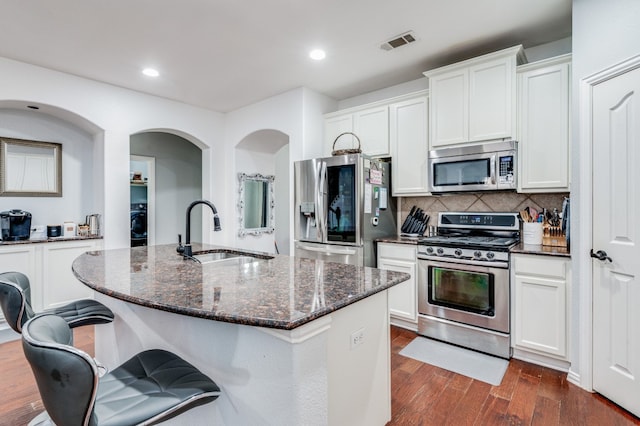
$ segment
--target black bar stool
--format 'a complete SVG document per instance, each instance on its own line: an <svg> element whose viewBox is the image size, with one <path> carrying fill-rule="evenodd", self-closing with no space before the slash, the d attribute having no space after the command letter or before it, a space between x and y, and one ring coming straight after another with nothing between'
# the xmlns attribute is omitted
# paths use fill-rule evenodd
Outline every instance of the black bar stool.
<svg viewBox="0 0 640 426"><path fill-rule="evenodd" d="M92 357L73 346L73 334L68 324L57 315L39 315L28 321L23 327L22 338L24 353L33 371L46 412L51 420L58 425L82 425L101 426L157 424L197 406L214 401L220 395L220 389L214 382L195 367L171 352L157 349L141 352L100 378L98 372L98 367Z"/></svg>
<svg viewBox="0 0 640 426"><path fill-rule="evenodd" d="M37 315L31 305L31 292L29 278L20 272L5 272L0 274L0 306L8 323L14 331L21 333L23 325L30 319ZM82 299L57 308L50 309L43 312L57 315L63 318L72 328L85 325L100 324L112 322L114 318L113 312L106 306L92 299Z"/></svg>

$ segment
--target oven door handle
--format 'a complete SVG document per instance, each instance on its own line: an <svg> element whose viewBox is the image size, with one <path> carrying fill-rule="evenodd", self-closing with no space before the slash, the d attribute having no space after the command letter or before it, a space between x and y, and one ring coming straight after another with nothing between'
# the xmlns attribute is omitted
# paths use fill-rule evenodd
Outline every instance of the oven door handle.
<svg viewBox="0 0 640 426"><path fill-rule="evenodd" d="M462 261L452 258L452 261L443 260L442 258L430 257L427 255L419 255L416 257L420 260L427 261L433 266L440 266L464 270L468 270L472 272L478 272L479 270L473 266L479 266L485 268L493 268L508 269L509 266L508 262L497 261L488 263L483 261L467 260ZM472 266L471 268L465 268L465 266Z"/></svg>

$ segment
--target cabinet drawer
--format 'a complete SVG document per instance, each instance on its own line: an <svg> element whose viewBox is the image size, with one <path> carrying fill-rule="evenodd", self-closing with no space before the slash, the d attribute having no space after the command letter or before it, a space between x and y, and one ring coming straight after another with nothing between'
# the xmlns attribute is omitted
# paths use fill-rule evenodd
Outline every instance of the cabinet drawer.
<svg viewBox="0 0 640 426"><path fill-rule="evenodd" d="M524 274L539 276L555 277L564 280L566 275L566 261L563 259L554 258L549 256L527 255L519 256L518 254L513 256L515 272L517 275Z"/></svg>
<svg viewBox="0 0 640 426"><path fill-rule="evenodd" d="M416 246L407 244L383 243L378 243L377 247L378 249L378 258L401 260L411 262L416 262Z"/></svg>

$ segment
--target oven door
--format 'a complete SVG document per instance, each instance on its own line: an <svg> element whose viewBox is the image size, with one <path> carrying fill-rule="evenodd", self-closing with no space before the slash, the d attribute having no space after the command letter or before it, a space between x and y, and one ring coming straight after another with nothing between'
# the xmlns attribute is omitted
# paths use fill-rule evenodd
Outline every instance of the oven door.
<svg viewBox="0 0 640 426"><path fill-rule="evenodd" d="M509 269L505 268L471 265L454 262L447 262L419 259L418 264L418 303L419 313L425 315L501 332L509 333L510 292L509 281Z"/></svg>

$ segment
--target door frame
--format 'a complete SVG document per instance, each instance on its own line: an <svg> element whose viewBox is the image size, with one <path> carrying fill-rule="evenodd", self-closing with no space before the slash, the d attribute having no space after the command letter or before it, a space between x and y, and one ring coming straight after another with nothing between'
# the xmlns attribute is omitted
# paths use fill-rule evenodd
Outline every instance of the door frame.
<svg viewBox="0 0 640 426"><path fill-rule="evenodd" d="M156 179L155 170L155 157L135 155L130 155L130 161L146 162L148 172L147 193L147 245L155 245L156 232L155 231L155 183Z"/></svg>
<svg viewBox="0 0 640 426"><path fill-rule="evenodd" d="M578 360L579 371L575 371L572 366L568 375L568 380L589 391L593 391L593 262L588 253L593 246L593 217L592 213L593 199L593 181L592 177L593 165L593 138L592 131L593 91L594 87L613 78L640 67L640 55L637 55L595 73L580 80L579 123L578 147L574 152L578 154L579 161L577 174L580 185L578 193L578 210L581 219L571 221L571 235L579 236L578 243L572 251L572 260L573 268L579 272L572 276L579 277L581 286L573 285L574 291L580 288L578 296L578 316L573 318L572 332L577 326L578 345L574 347L578 352L577 356L572 356L572 361Z"/></svg>

